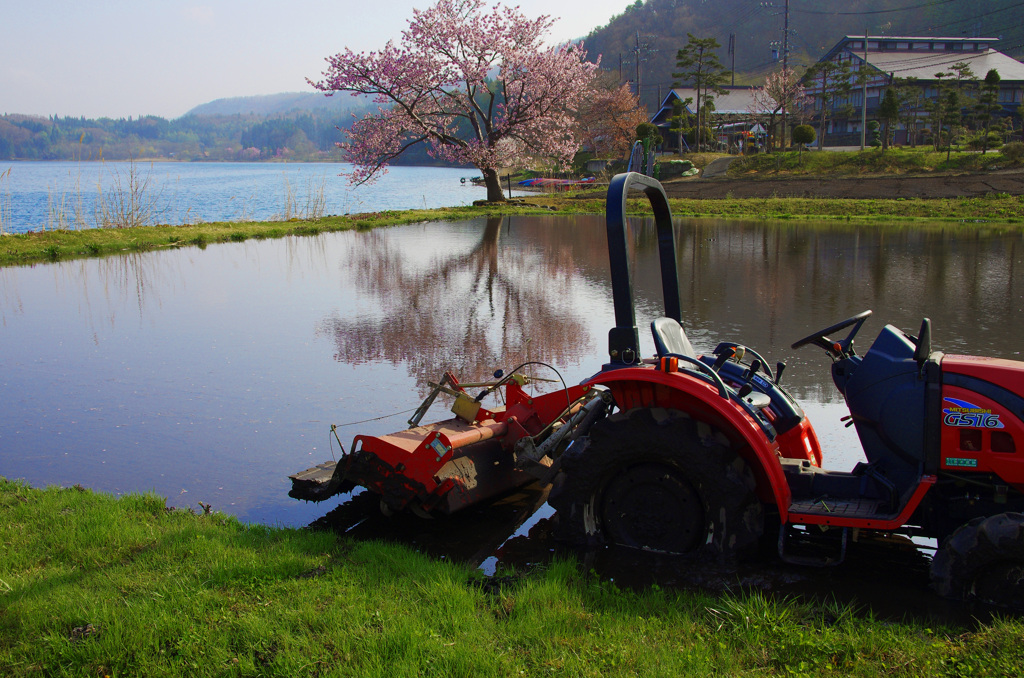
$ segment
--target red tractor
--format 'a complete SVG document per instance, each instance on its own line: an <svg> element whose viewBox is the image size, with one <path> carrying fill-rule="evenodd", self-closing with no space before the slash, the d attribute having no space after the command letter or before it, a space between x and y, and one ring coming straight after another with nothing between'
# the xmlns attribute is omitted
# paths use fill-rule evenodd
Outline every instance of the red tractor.
<svg viewBox="0 0 1024 678"><path fill-rule="evenodd" d="M721 342L710 355L697 355L686 337L682 322L674 233L667 199L659 182L634 172L613 178L608 193L607 222L615 323L609 334L609 362L582 384L534 398L525 394L519 374L500 376L474 399L450 376L434 390L456 395L455 418L382 437L356 437L353 452L337 463L293 475L293 496L319 499L357 484L380 494L386 510L451 511L527 481L532 475L554 483L549 503L557 510L556 536L565 541L594 546L610 544L673 554L734 559L749 556L770 540L784 561L820 565L837 564L844 559L848 543L869 532L935 538L940 545L930 568L936 590L943 596L1024 607L1024 362L943 354L932 350L930 322L925 318L917 337L887 325L863 356L854 349L854 338L872 312L865 311L801 339L791 347L816 346L832 359L832 380L846 399L866 460L848 471L824 470L819 440L800 406L780 384L785 364L772 367L756 351L735 343ZM658 236L665 314L651 323L657 356L645 359L640 354L627 245L626 199L631 189L641 189L652 204ZM508 390L505 407L484 409L479 402L500 385Z"/></svg>

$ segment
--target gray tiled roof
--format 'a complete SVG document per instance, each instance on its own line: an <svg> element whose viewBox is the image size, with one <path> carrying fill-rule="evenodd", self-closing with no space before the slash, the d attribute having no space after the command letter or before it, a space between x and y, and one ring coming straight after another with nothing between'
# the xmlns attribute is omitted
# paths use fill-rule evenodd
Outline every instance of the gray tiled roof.
<svg viewBox="0 0 1024 678"><path fill-rule="evenodd" d="M867 57L868 63L885 73L904 78L916 78L924 80L933 80L937 72L948 72L953 65L960 62L968 63L977 78L982 79L990 69L996 69L1003 81L1012 80L1024 80L1024 64L994 49L978 52L868 52Z"/></svg>

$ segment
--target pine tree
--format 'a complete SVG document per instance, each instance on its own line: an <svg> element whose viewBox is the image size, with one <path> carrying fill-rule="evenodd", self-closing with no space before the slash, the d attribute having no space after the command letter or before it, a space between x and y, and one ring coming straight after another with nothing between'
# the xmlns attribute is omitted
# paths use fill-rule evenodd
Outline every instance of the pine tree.
<svg viewBox="0 0 1024 678"><path fill-rule="evenodd" d="M819 127L819 150L824 150L827 125L830 112L836 101L846 98L852 89L850 62L821 61L810 67L804 77L812 84L808 87L812 96L817 99L820 106Z"/></svg>
<svg viewBox="0 0 1024 678"><path fill-rule="evenodd" d="M690 85L694 87L696 96L694 101L696 118L696 150L700 152L703 133L703 128L709 124L709 112L713 109L715 95L725 95L727 91L724 86L732 73L722 65L716 52L721 46L714 38L697 38L692 34L688 34L688 44L677 52L677 67L680 72L672 73L673 77L680 79L672 86Z"/></svg>
<svg viewBox="0 0 1024 678"><path fill-rule="evenodd" d="M987 73L982 84L976 107L976 115L983 128L982 147L982 155L986 153L989 144L988 139L993 117L1002 107L998 100L998 96L1001 77L996 69L990 69Z"/></svg>
<svg viewBox="0 0 1024 678"><path fill-rule="evenodd" d="M890 139L892 135L891 125L899 118L900 112L900 102L895 88L890 86L886 89L879 106L878 115L882 122L883 133L882 140L882 151L888 149Z"/></svg>

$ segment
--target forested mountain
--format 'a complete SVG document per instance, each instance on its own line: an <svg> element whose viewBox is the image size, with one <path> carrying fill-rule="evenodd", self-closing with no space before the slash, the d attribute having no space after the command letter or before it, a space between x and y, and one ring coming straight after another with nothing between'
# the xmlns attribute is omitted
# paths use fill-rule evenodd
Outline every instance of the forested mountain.
<svg viewBox="0 0 1024 678"><path fill-rule="evenodd" d="M11 114L0 116L0 159L75 160L169 159L186 160L258 160L262 159L339 160L342 156L334 144L343 138L337 129L351 125L353 114L360 115L371 107L366 100L344 95L329 98L317 93L292 93L219 100L197 107L182 117L170 120L154 116L122 119L100 118L42 117Z"/></svg>
<svg viewBox="0 0 1024 678"><path fill-rule="evenodd" d="M714 38L722 45L718 55L726 68L735 68L735 84L762 84L766 74L780 66L783 39L786 0L637 0L605 26L596 28L583 41L590 57L602 56L602 67L621 70L622 79L636 82L638 61L642 99L649 109L662 98L672 85L677 51L686 44L688 32L699 38ZM1001 38L995 48L1019 59L1024 53L1024 2L1017 0L810 0L789 0L789 64L799 70L813 63L845 35L862 35L866 30L872 35L953 36L980 36ZM734 36L735 52L729 52L730 36Z"/></svg>
<svg viewBox="0 0 1024 678"><path fill-rule="evenodd" d="M373 104L365 97L353 97L347 93L337 94L329 97L319 92L292 92L269 95L225 98L215 100L195 107L185 114L189 116L239 115L278 116L301 112L334 113L340 115L361 114L373 108Z"/></svg>

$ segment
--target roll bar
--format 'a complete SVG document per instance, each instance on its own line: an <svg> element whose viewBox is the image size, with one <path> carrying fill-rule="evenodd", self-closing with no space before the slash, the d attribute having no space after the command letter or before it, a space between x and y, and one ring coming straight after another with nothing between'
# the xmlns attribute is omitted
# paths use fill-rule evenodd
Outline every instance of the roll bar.
<svg viewBox="0 0 1024 678"><path fill-rule="evenodd" d="M634 365L640 362L639 333L636 324L632 278L628 255L626 210L629 190L643 190L652 205L657 231L665 316L681 322L681 301L676 260L676 248L670 208L665 190L656 179L634 172L616 175L610 182L606 204L606 220L615 320L615 326L609 331L609 353L612 366Z"/></svg>

